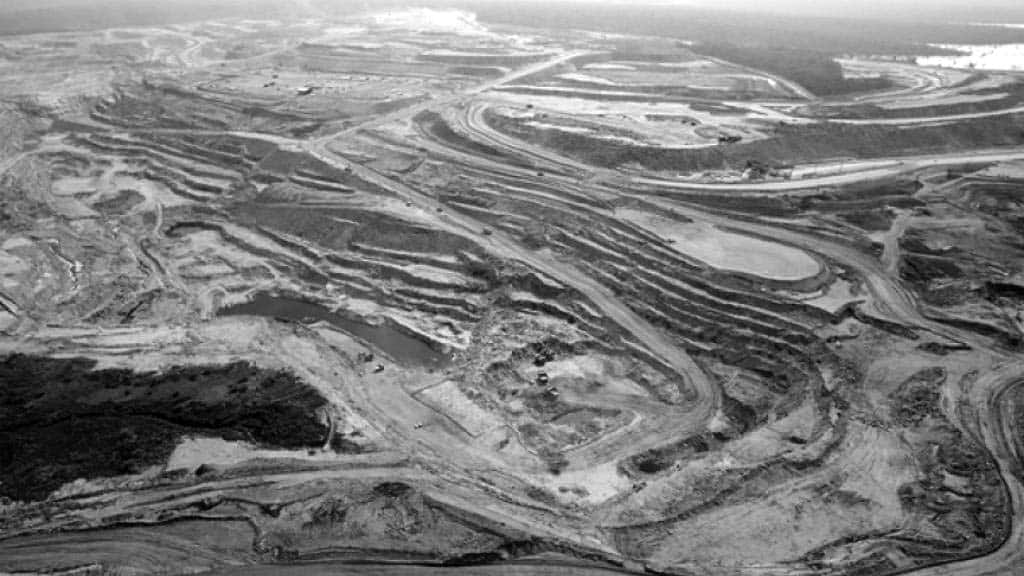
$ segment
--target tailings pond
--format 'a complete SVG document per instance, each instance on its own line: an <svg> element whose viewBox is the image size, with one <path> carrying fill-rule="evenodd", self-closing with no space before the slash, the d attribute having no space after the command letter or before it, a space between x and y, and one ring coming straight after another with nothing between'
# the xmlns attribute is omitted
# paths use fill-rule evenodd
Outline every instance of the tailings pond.
<svg viewBox="0 0 1024 576"><path fill-rule="evenodd" d="M386 319L380 324L373 324L336 313L314 303L295 298L261 293L248 302L227 307L218 311L219 316L247 315L271 317L283 320L308 324L323 321L366 342L402 364L439 368L445 364L446 356L426 341L406 333L392 321Z"/></svg>

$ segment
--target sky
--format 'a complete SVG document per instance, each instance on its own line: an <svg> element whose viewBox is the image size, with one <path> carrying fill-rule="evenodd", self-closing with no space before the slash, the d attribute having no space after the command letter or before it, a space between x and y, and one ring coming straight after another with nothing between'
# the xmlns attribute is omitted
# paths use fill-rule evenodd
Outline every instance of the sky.
<svg viewBox="0 0 1024 576"><path fill-rule="evenodd" d="M912 17L916 14L929 16L947 14L952 18L959 20L966 16L988 12L1016 11L1021 9L1022 0L823 0L762 0L758 2L747 0L686 0L692 5L736 9L753 9L770 12L787 12L811 15L834 16L851 16L884 19L891 16Z"/></svg>
<svg viewBox="0 0 1024 576"><path fill-rule="evenodd" d="M908 19L945 20L963 22L978 20L987 22L1002 21L1024 23L1024 0L548 0L554 2L613 2L631 4L671 4L733 10L821 16L855 17L865 19L886 19L891 18ZM61 6L85 6L94 5L105 0L0 0L0 12L21 9L51 8ZM155 3L172 4L177 0L116 0L138 4ZM430 4L432 0L409 0L410 5L421 5ZM489 2L515 3L515 0L477 0ZM363 0L366 5L372 7L375 0ZM225 0L205 0L212 4Z"/></svg>
<svg viewBox="0 0 1024 576"><path fill-rule="evenodd" d="M1013 17L1015 22L1024 22L1024 0L549 0L555 2L610 2L624 4L645 4L678 5L752 12L761 12L815 16L852 17L862 19L886 19L890 18L911 19L918 17L933 20L971 21L975 18L983 18L986 23L994 19Z"/></svg>

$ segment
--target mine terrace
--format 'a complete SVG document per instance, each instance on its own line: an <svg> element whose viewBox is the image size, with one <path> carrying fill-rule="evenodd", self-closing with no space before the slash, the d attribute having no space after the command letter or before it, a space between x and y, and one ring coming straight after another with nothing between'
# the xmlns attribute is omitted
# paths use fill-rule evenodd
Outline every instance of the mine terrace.
<svg viewBox="0 0 1024 576"><path fill-rule="evenodd" d="M190 22L0 36L0 472L0 573L117 574L450 574L961 575L1010 574L1024 566L1024 355L1024 76L1012 70L968 70L855 51L811 58L732 43L489 22L464 10L415 8L378 12Z"/></svg>

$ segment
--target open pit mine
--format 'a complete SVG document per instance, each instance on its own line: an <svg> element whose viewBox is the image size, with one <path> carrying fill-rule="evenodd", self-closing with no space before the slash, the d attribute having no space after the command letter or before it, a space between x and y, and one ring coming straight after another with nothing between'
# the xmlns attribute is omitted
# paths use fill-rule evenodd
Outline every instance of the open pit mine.
<svg viewBox="0 0 1024 576"><path fill-rule="evenodd" d="M0 35L0 574L137 575L606 576L642 573L681 576L987 576L1024 574L1024 74L918 65L911 59L846 54L833 60L841 80L825 88L762 63L748 48L646 36L492 23L457 10L402 10L266 20L234 19Z"/></svg>

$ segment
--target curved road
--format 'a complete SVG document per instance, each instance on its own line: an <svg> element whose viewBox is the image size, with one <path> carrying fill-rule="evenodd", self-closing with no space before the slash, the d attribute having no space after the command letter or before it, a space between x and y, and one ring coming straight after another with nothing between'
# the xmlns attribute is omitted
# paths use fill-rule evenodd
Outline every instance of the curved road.
<svg viewBox="0 0 1024 576"><path fill-rule="evenodd" d="M1024 159L1024 147L982 149L963 152L899 156L876 159L842 160L803 166L804 169L823 173L822 175L790 180L726 182L703 182L635 175L586 164L549 149L520 140L492 128L482 117L489 104L474 101L468 106L459 121L459 127L483 142L577 173L587 174L597 181L602 181L612 186L628 183L635 185L656 186L669 191L766 193L796 191L824 187L845 185L886 178L926 168L961 163L992 163ZM964 115L963 118L972 118L976 115ZM918 119L903 119L913 121Z"/></svg>
<svg viewBox="0 0 1024 576"><path fill-rule="evenodd" d="M932 116L901 118L874 118L854 119L830 118L828 122L855 125L893 125L898 126L947 122L976 119L1024 113L1024 105L1010 108L988 111L938 116Z"/></svg>
<svg viewBox="0 0 1024 576"><path fill-rule="evenodd" d="M897 157L875 160L858 160L854 162L835 162L814 166L822 171L837 171L848 165L855 165L858 170L803 179L759 182L707 183L684 181L659 178L637 177L629 178L632 183L656 186L673 190L759 192L769 191L776 192L794 191L803 189L844 185L886 178L930 167L968 163L993 163L1017 160L1024 160L1024 147L978 150L965 152Z"/></svg>

